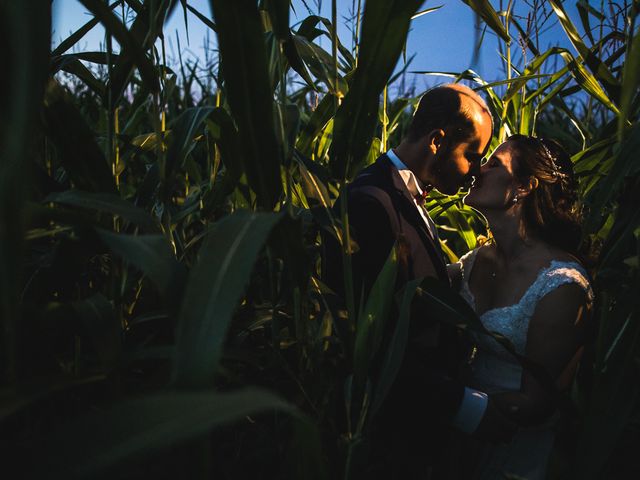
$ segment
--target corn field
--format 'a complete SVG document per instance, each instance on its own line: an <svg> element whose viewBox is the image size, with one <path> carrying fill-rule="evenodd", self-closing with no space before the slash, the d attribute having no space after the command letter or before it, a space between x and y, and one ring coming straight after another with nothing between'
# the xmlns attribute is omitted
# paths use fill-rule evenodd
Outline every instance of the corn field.
<svg viewBox="0 0 640 480"><path fill-rule="evenodd" d="M356 478L366 463L369 427L395 375L393 364L377 379L369 375L391 290L378 289L389 297L367 301L364 313L341 307L321 279L322 232L337 236L349 251L348 228L330 207L358 171L398 142L405 132L420 96L389 87L408 70L402 59L411 22L424 8L420 0L357 0L353 42L338 38L337 0L332 1L332 19L310 14L291 28L290 1L211 0L211 17L200 12L187 0L80 0L92 16L80 29L51 49L51 1L1 1L0 39L5 48L0 86L0 450L5 478ZM499 37L505 72L501 81L486 82L475 71L447 72L452 82L464 82L486 97L494 118L493 148L513 132L557 138L571 152L585 208L584 241L594 253L591 271L596 292L596 331L570 396L576 411L554 452L550 479L639 478L640 426L640 37L637 23L640 1L577 2L580 24L569 18L562 1L530 2L528 18L513 15L513 2L467 1L483 30ZM482 218L458 197L434 194L428 205L452 262L475 245L488 232ZM218 40L206 66L189 62L167 63L164 26L169 15L194 14ZM535 41L543 19L564 32L573 48L543 48ZM106 31L103 51L78 51L84 36L100 23ZM457 304L444 291L431 294L450 306L441 312L456 321ZM367 379L365 398L351 395L353 378ZM377 322L359 321L370 313Z"/></svg>

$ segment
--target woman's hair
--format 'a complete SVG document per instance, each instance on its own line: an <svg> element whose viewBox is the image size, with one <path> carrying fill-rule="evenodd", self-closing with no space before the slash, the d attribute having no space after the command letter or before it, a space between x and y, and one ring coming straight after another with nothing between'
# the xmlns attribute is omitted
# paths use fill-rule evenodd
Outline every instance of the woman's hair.
<svg viewBox="0 0 640 480"><path fill-rule="evenodd" d="M559 143L551 139L532 137L518 134L510 137L506 140L514 147L517 161L514 174L522 184L527 184L534 178L537 185L524 200L523 208L526 227L531 228L545 241L576 255L581 239L581 220L582 214L577 195L577 185L570 156Z"/></svg>

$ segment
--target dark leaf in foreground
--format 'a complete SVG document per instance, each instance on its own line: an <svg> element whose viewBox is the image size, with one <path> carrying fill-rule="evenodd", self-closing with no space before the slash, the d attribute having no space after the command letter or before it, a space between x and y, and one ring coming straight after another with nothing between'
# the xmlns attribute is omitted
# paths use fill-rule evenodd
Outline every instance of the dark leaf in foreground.
<svg viewBox="0 0 640 480"><path fill-rule="evenodd" d="M255 389L249 389L231 393L219 393L208 390L197 392L182 392L168 391L119 402L104 410L99 410L88 413L43 438L36 468L39 473L51 478L90 478L128 459L147 453L165 449L206 434L214 427L243 419L248 415L273 410L295 413L294 409L282 400L271 393Z"/></svg>
<svg viewBox="0 0 640 480"><path fill-rule="evenodd" d="M101 212L106 212L120 217L137 225L145 230L153 232L159 231L159 227L158 223L150 214L118 196L113 194L84 192L79 190L70 190L63 192L58 192L50 194L44 201L51 202L94 210Z"/></svg>
<svg viewBox="0 0 640 480"><path fill-rule="evenodd" d="M61 162L76 188L92 192L115 193L115 186L110 167L102 151L95 140L95 134L87 124L80 112L73 104L69 96L62 87L52 80L46 93L44 113L45 125L50 138L57 148Z"/></svg>
<svg viewBox="0 0 640 480"><path fill-rule="evenodd" d="M224 84L232 115L236 121L243 151L243 161L249 184L256 194L258 205L265 209L272 209L278 201L282 192L282 184L280 176L281 152L278 146L275 130L273 105L265 45L260 19L256 3L251 0L237 0L232 2L212 0L211 4L218 31L218 37Z"/></svg>
<svg viewBox="0 0 640 480"><path fill-rule="evenodd" d="M273 228L284 217L273 213L253 213L241 210L216 223L209 232L200 250L198 262L190 274L183 301L178 326L176 355L174 369L174 382L178 387L201 388L211 385L222 351L223 343L234 312L248 282L257 256Z"/></svg>
<svg viewBox="0 0 640 480"><path fill-rule="evenodd" d="M99 229L98 233L103 242L115 253L123 258L146 274L155 284L160 292L169 293L169 287L174 276L181 266L176 260L170 245L165 237L161 235L133 235L117 234Z"/></svg>
<svg viewBox="0 0 640 480"><path fill-rule="evenodd" d="M414 0L395 1L378 0L366 2L362 27L362 41L358 64L347 94L334 119L334 136L331 148L331 166L334 176L338 178L349 178L357 172L366 158L378 120L379 97L392 74L404 46L411 18L423 2Z"/></svg>

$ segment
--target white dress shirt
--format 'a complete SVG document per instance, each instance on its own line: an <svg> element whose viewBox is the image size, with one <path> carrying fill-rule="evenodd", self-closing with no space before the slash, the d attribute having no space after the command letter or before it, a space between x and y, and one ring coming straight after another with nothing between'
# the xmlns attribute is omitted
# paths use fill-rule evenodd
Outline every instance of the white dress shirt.
<svg viewBox="0 0 640 480"><path fill-rule="evenodd" d="M472 433L476 430L486 411L488 400L487 394L471 388L465 387L464 395L460 406L452 422L453 426L466 433ZM415 205L428 228L434 240L440 242L435 224L428 214L426 210L415 198L423 195L423 191L414 173L402 162L393 149L389 149L386 154L398 171L407 188L413 197Z"/></svg>
<svg viewBox="0 0 640 480"><path fill-rule="evenodd" d="M436 225L427 213L426 209L418 202L417 197L421 197L423 195L423 191L415 175L400 159L392 149L389 149L386 154L398 171L407 188L414 199L414 203L425 223L434 240L439 241Z"/></svg>

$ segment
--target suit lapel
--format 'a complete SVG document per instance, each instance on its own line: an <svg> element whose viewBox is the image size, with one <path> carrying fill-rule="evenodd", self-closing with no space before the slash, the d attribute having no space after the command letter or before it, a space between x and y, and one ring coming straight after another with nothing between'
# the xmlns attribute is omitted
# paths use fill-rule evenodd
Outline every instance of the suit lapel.
<svg viewBox="0 0 640 480"><path fill-rule="evenodd" d="M386 178L390 178L397 199L396 204L399 208L401 215L418 231L436 270L442 279L448 279L447 269L442 255L442 251L436 239L434 239L425 222L417 208L413 198L407 188L399 173L387 156L383 154L374 165L379 167L384 170Z"/></svg>

